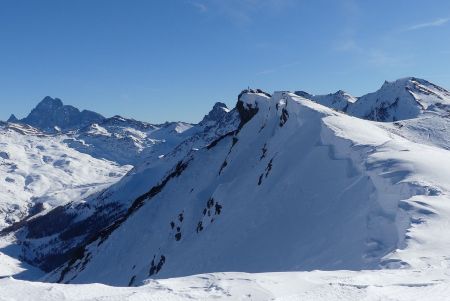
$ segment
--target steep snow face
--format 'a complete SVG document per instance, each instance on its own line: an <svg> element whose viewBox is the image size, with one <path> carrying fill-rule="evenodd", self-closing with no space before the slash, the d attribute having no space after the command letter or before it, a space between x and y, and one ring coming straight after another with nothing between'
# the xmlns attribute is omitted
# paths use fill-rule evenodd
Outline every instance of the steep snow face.
<svg viewBox="0 0 450 301"><path fill-rule="evenodd" d="M95 122L101 122L105 118L97 113L85 110L80 112L77 108L69 105L64 105L60 99L47 96L34 108L26 118L20 120L21 123L27 124L47 132L55 132L55 130L67 130L81 128L89 125ZM16 122L19 120L8 120L11 122Z"/></svg>
<svg viewBox="0 0 450 301"><path fill-rule="evenodd" d="M378 121L395 121L414 118L425 112L431 112L443 115L448 115L450 111L450 93L444 89L422 79L410 77L408 78L400 79L393 82L385 82L381 88L377 91L360 97L347 111L350 115L362 118Z"/></svg>
<svg viewBox="0 0 450 301"><path fill-rule="evenodd" d="M240 124L237 130L216 140L206 148L190 152L159 180L152 179L153 187L136 198L127 213L75 254L70 261L49 275L46 280L75 283L99 282L117 285L137 285L147 278L163 278L209 272L232 271L261 272L324 269L371 269L434 265L448 261L445 256L450 244L450 235L443 234L438 238L424 239L425 233L438 233L447 226L446 217L450 216L449 198L450 158L447 150L433 146L426 146L409 141L372 122L347 116L291 93L277 92L270 96L259 91L242 91L236 107ZM129 178L122 181L121 191L127 191L128 184Z"/></svg>
<svg viewBox="0 0 450 301"><path fill-rule="evenodd" d="M80 200L92 193L108 186L117 181L129 170L130 166L121 166L109 161L95 159L88 155L80 153L66 146L62 141L63 137L46 135L33 128L18 124L8 124L0 128L0 194L0 229L20 220L29 214L36 214L42 211L46 211L74 200Z"/></svg>

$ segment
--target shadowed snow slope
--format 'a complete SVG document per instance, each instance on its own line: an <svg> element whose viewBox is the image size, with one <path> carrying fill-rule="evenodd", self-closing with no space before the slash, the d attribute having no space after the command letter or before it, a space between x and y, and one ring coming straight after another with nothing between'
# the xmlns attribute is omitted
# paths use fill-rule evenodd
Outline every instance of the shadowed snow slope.
<svg viewBox="0 0 450 301"><path fill-rule="evenodd" d="M415 133L411 130L401 136L377 123L348 116L291 93L277 92L271 96L261 91L244 91L239 97L237 108L241 121L238 129L204 148L191 152L150 189L135 200L127 213L76 253L71 260L48 276L46 280L73 283L99 282L116 285L138 285L148 278L161 278L222 271L264 272L310 270L402 268L448 264L446 253L450 246L450 234L441 233L441 229L448 228L450 179L450 158L448 150L432 143L425 145L403 138Z"/></svg>

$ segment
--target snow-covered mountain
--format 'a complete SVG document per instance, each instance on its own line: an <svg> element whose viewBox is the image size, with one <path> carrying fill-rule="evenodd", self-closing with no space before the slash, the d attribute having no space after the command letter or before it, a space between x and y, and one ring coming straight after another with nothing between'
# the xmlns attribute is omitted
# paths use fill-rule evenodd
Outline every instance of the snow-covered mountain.
<svg viewBox="0 0 450 301"><path fill-rule="evenodd" d="M137 285L147 278L163 278L222 271L266 272L322 269L329 270L343 269L416 268L446 261L446 250L450 237L420 239L426 233L437 233L449 215L449 175L450 157L448 151L438 145L423 145L400 136L378 124L339 113L293 93L277 92L272 95L256 91L243 91L236 106L240 121L236 130L219 138L207 147L190 152L169 169L165 168L160 177L145 181L149 174L128 177L115 186L117 195L125 194L134 198L126 213L91 238L89 243L75 252L69 261L48 276L49 281L80 283L100 282L115 285ZM142 182L151 183L148 190L142 190ZM134 188L140 182L141 192L137 195Z"/></svg>
<svg viewBox="0 0 450 301"><path fill-rule="evenodd" d="M79 200L94 192L105 188L119 180L132 166L122 166L110 161L96 159L90 156L69 148L63 141L63 137L48 135L30 126L20 124L8 123L0 126L0 182L0 229L22 220L28 215L39 213L75 200Z"/></svg>
<svg viewBox="0 0 450 301"><path fill-rule="evenodd" d="M415 118L426 112L448 115L450 111L450 92L425 80L412 77L408 77L391 82L386 81L378 91L360 97L354 104L350 106L347 112L354 116L377 121L394 121Z"/></svg>
<svg viewBox="0 0 450 301"><path fill-rule="evenodd" d="M296 91L294 94L314 101L330 108L345 112L350 115L366 119L377 121L395 121L415 118L420 116L425 113L430 113L444 115L450 114L450 92L440 87L425 80L413 77L407 77L390 82L386 81L378 91L358 97L355 97L344 91L340 90L335 93L331 93L326 95L313 95L303 91Z"/></svg>
<svg viewBox="0 0 450 301"><path fill-rule="evenodd" d="M7 122L18 122L30 125L43 131L50 132L71 130L72 129L78 129L89 125L95 122L100 122L105 119L102 115L88 110L79 111L79 109L69 105L64 105L60 99L47 96L32 110L28 116L20 120L17 119L13 113Z"/></svg>
<svg viewBox="0 0 450 301"><path fill-rule="evenodd" d="M130 164L134 165L143 158L156 154L161 155L166 153L172 149L192 133L188 130L194 126L192 124L181 122L170 122L160 125L156 125L116 116L106 119L100 123L94 123L89 126L67 134L65 141L69 146L81 152L89 154L93 157L107 159L122 164Z"/></svg>
<svg viewBox="0 0 450 301"><path fill-rule="evenodd" d="M218 297L266 299L288 297L284 292L289 291L295 296L327 299L339 289L343 298L356 300L370 293L381 298L406 289L410 296L419 296L412 288L417 288L423 296L425 288L444 290L450 279L446 270L450 265L450 236L447 232L450 216L450 140L449 91L423 80L412 77L386 83L376 92L357 98L343 91L321 96L299 91L294 93L282 91L269 94L260 90L248 89L239 94L235 108L231 110L218 102L199 124L175 123L153 125L115 116L63 134L48 135L30 127L19 126L35 138L57 139L70 150L104 162L104 158L124 164L131 163L135 166L117 183L33 217L3 232L10 241L14 239L19 258L48 272L40 281L67 283L99 283L124 286L145 285L136 290L118 289L110 297L151 293L167 299L180 297L203 298L214 290ZM35 286L41 292L62 290L61 286L40 284ZM8 292L25 284L9 280L3 280ZM203 273L217 273L170 280L159 279ZM89 288L96 292L112 289L89 284ZM312 270L330 270L330 272L306 272ZM247 273L270 272L260 275Z"/></svg>

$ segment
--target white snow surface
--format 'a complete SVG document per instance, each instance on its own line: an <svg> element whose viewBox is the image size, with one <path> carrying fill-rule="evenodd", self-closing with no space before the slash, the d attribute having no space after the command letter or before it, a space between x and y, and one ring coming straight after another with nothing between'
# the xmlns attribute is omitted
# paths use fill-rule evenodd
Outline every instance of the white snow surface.
<svg viewBox="0 0 450 301"><path fill-rule="evenodd" d="M56 284L20 281L10 278L0 279L0 301L50 301L79 300L87 301L101 300L120 301L124 300L169 301L192 300L244 300L267 301L271 300L288 301L292 300L331 301L337 300L348 301L378 301L382 300L397 301L423 300L438 301L448 300L450 293L450 279L448 270L397 270L363 271L356 272L348 271L331 271L264 273L256 274L229 272L223 273L204 274L180 278L153 280L148 281L145 285L138 287L115 287L99 284Z"/></svg>

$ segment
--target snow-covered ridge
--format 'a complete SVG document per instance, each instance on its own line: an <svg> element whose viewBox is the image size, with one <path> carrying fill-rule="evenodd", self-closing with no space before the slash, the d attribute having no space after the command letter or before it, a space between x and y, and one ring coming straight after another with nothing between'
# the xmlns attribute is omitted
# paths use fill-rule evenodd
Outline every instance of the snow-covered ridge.
<svg viewBox="0 0 450 301"><path fill-rule="evenodd" d="M240 116L240 127L233 134L224 136L209 147L190 153L149 190L137 198L139 205L119 223L84 247L69 263L54 271L47 280L74 283L101 282L116 285L138 285L147 278L163 278L209 272L231 271L262 272L324 269L368 269L420 267L447 262L445 250L450 242L450 237L422 240L424 231L439 231L450 214L448 203L450 172L442 166L450 165L448 151L437 146L423 146L394 134L376 123L348 116L289 92L276 92L270 97L265 93L247 90L240 94L236 108ZM142 240L130 239L129 232Z"/></svg>
<svg viewBox="0 0 450 301"><path fill-rule="evenodd" d="M355 97L341 90L335 93L326 95L312 95L303 91L294 92L299 96L316 101L318 103L337 110L345 112L350 115L366 119L378 121L396 121L415 118L425 113L433 113L442 115L446 115L450 114L450 92L440 87L425 80L413 77L407 77L390 82L386 81L378 91L364 95L360 97Z"/></svg>
<svg viewBox="0 0 450 301"><path fill-rule="evenodd" d="M295 94L302 97L313 100L323 105L343 112L347 111L348 107L352 105L357 99L357 98L342 90L325 95L312 95L306 92L302 91L296 91Z"/></svg>

